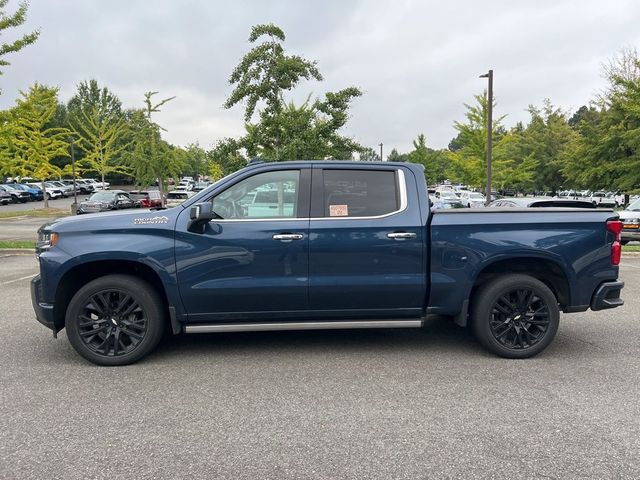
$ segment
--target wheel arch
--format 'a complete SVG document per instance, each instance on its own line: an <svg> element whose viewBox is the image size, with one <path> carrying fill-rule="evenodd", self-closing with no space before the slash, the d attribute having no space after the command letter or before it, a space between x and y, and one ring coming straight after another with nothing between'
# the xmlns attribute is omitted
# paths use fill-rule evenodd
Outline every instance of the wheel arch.
<svg viewBox="0 0 640 480"><path fill-rule="evenodd" d="M475 277L473 285L468 298L471 302L475 294L480 287L490 281L504 274L512 274L516 273L528 275L541 281L547 285L552 291L557 299L561 309L564 309L571 304L572 293L569 275L561 263L550 258L534 256L522 256L497 259L482 266Z"/></svg>
<svg viewBox="0 0 640 480"><path fill-rule="evenodd" d="M56 288L54 306L54 323L57 329L64 328L66 310L70 300L80 288L95 279L112 274L120 274L138 278L149 284L159 295L162 300L166 318L170 318L173 333L179 333L180 326L176 319L175 306L171 304L166 287L159 273L152 267L140 261L128 259L117 259L113 260L93 260L81 263L70 268L61 277Z"/></svg>

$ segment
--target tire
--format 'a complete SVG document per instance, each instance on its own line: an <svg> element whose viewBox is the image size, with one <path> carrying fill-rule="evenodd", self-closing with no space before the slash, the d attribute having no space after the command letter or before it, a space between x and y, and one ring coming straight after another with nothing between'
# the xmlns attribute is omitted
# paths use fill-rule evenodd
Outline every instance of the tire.
<svg viewBox="0 0 640 480"><path fill-rule="evenodd" d="M476 337L483 346L493 353L504 358L520 359L533 357L545 349L555 337L559 324L559 308L555 295L543 282L530 276L521 274L509 274L497 278L481 287L473 298L471 313L472 327Z"/></svg>
<svg viewBox="0 0 640 480"><path fill-rule="evenodd" d="M51 195L48 193L45 194L47 200L51 200Z"/></svg>
<svg viewBox="0 0 640 480"><path fill-rule="evenodd" d="M166 322L163 303L157 292L149 285L138 278L126 275L115 274L102 277L92 281L83 287L74 295L67 308L65 320L67 335L72 346L83 357L93 363L105 366L119 366L134 363L148 354L156 347L162 336Z"/></svg>

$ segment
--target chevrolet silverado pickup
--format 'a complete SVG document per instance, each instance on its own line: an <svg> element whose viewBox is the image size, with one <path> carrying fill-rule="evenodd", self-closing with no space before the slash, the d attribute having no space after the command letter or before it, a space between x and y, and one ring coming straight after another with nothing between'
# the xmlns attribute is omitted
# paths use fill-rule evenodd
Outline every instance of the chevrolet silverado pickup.
<svg viewBox="0 0 640 480"><path fill-rule="evenodd" d="M623 283L618 280L622 224L611 210L557 208L459 209L431 212L423 167L413 164L380 162L299 161L252 164L217 182L174 208L136 210L68 217L40 227L36 250L41 272L31 281L31 296L37 319L56 334L63 328L77 353L99 365L127 365L153 351L165 330L174 333L386 328L419 328L428 314L448 315L457 325L470 327L481 344L495 354L509 358L528 358L548 347L558 329L560 314L618 307Z"/></svg>

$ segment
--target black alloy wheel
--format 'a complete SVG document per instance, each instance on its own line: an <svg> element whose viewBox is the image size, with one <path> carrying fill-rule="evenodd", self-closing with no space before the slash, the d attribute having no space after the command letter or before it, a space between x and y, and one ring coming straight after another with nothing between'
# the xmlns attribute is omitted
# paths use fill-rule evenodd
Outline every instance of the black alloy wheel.
<svg viewBox="0 0 640 480"><path fill-rule="evenodd" d="M115 356L124 355L131 352L140 344L147 332L148 322L146 314L140 305L130 294L118 289L106 289L96 293L86 299L82 312L79 316L78 331L82 340L91 351L104 356Z"/></svg>
<svg viewBox="0 0 640 480"><path fill-rule="evenodd" d="M500 356L508 358L529 358L541 352L551 343L557 332L559 324L559 306L555 295L545 283L531 276L520 274L505 274L482 286L474 296L471 313L472 327L477 338L488 350Z"/></svg>
<svg viewBox="0 0 640 480"><path fill-rule="evenodd" d="M489 321L491 331L496 341L510 349L521 349L530 348L544 338L550 324L550 315L549 308L543 299L530 289L520 288L510 291L499 297L494 303Z"/></svg>
<svg viewBox="0 0 640 480"><path fill-rule="evenodd" d="M100 365L124 365L132 363L149 353L159 342L163 332L165 321L163 302L153 288L140 278L116 274L97 278L83 287L74 295L67 309L65 324L69 340L76 351L88 360Z"/></svg>

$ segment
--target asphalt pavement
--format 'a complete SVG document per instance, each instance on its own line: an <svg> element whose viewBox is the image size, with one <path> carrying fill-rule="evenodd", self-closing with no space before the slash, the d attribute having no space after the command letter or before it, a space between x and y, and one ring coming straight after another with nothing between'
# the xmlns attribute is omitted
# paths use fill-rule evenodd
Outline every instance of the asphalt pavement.
<svg viewBox="0 0 640 480"><path fill-rule="evenodd" d="M466 331L441 318L432 318L423 330L394 330L220 334L172 337L164 340L157 351L136 365L117 368L96 367L76 355L62 332L55 341L48 330L36 322L29 300L29 279L38 269L33 255L0 256L0 383L0 479L166 478L284 479L553 478L637 478L640 470L640 349L638 313L640 309L640 257L624 257L621 270L626 306L614 310L563 315L557 340L537 358L520 361L500 359L485 352Z"/></svg>

